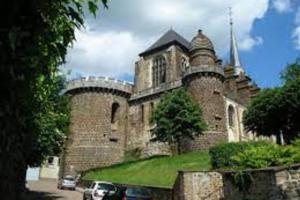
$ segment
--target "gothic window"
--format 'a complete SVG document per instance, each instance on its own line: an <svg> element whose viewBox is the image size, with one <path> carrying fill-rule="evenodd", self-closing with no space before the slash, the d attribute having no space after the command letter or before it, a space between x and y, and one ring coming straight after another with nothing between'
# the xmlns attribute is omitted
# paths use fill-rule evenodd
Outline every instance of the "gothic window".
<svg viewBox="0 0 300 200"><path fill-rule="evenodd" d="M181 72L184 73L188 68L188 63L186 58L184 57L182 57L181 60Z"/></svg>
<svg viewBox="0 0 300 200"><path fill-rule="evenodd" d="M229 127L234 127L235 123L234 125L235 114L235 111L232 105L231 104L228 108L228 119Z"/></svg>
<svg viewBox="0 0 300 200"><path fill-rule="evenodd" d="M167 82L166 81L166 61L164 57L163 56L159 56L154 59L152 71L152 78L153 86L157 86L161 83Z"/></svg>
<svg viewBox="0 0 300 200"><path fill-rule="evenodd" d="M115 103L112 104L111 113L111 123L115 123L118 119L118 114L120 105L119 104L115 102Z"/></svg>

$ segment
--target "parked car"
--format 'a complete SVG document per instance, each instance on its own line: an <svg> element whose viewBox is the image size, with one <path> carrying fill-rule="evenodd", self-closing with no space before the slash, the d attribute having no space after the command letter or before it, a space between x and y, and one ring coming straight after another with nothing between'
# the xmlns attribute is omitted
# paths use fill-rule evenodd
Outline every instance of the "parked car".
<svg viewBox="0 0 300 200"><path fill-rule="evenodd" d="M75 190L76 188L76 182L74 177L72 176L68 176L70 175L66 176L58 181L57 188L60 189L68 189Z"/></svg>
<svg viewBox="0 0 300 200"><path fill-rule="evenodd" d="M104 197L103 200L151 200L152 198L152 197L149 190L145 188L139 187L117 187L117 191L113 193L107 192Z"/></svg>
<svg viewBox="0 0 300 200"><path fill-rule="evenodd" d="M89 188L86 188L83 194L83 200L103 200L103 198L106 194L111 196L115 194L117 190L117 188L113 183L102 181L94 181L90 186Z"/></svg>

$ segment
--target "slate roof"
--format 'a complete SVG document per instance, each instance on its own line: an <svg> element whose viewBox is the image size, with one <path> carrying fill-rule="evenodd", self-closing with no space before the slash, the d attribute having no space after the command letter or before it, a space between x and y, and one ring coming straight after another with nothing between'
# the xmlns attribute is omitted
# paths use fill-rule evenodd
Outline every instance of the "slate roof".
<svg viewBox="0 0 300 200"><path fill-rule="evenodd" d="M166 32L163 36L159 38L156 42L143 52L138 55L143 56L152 53L157 50L159 50L163 48L172 44L177 44L187 51L190 49L191 44L184 38L176 32L174 30L170 29L170 30Z"/></svg>

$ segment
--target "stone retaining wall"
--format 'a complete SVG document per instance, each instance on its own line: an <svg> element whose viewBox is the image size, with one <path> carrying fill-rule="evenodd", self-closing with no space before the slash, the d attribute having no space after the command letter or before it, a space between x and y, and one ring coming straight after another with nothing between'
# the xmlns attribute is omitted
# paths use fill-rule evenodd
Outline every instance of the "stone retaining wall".
<svg viewBox="0 0 300 200"><path fill-rule="evenodd" d="M245 171L253 177L253 182L247 190L243 192L240 191L234 180L234 176L236 172L206 172L184 171L179 172L174 189L174 200L241 200L245 199L250 200L300 200L300 164L287 167L280 167L257 170L251 170Z"/></svg>

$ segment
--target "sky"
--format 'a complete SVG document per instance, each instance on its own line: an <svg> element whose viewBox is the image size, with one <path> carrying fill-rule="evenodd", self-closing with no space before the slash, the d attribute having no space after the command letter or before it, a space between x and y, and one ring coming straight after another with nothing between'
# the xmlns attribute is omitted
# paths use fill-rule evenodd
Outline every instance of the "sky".
<svg viewBox="0 0 300 200"><path fill-rule="evenodd" d="M87 12L85 16L85 27L75 32L76 40L68 52L66 62L62 67L64 71L69 71L69 79L85 76L107 76L129 81L133 81L134 69L134 64L138 59L138 54L145 50L161 36L171 28L190 41L197 33L198 29L202 29L203 33L209 37L213 43L218 56L227 64L229 57L230 38L229 25L229 7L232 7L234 26L234 31L237 37L242 65L248 75L261 87L273 87L281 85L280 73L288 64L294 62L300 54L300 0L182 0L109 0L109 9L105 10L101 6L96 18Z"/></svg>

